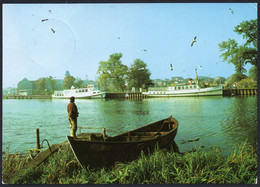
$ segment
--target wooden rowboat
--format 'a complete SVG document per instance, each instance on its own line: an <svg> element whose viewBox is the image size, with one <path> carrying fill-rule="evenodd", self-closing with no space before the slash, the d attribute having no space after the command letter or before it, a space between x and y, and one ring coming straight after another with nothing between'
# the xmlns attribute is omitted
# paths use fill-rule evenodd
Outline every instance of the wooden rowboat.
<svg viewBox="0 0 260 187"><path fill-rule="evenodd" d="M103 166L112 164L116 162L121 162L134 160L140 156L141 151L148 152L148 151L152 152L157 144L159 148L164 148L170 146L174 141L174 139L177 133L178 125L178 121L171 116L170 117L150 124L140 128L112 137L107 137L104 133L82 133L78 135L75 139L71 136L67 136L70 146L75 156L81 165L82 167L93 166Z"/></svg>

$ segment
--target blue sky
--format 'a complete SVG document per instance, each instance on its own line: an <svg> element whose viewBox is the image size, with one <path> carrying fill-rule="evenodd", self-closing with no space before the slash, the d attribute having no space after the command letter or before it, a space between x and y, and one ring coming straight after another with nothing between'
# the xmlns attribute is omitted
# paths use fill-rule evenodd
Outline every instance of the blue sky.
<svg viewBox="0 0 260 187"><path fill-rule="evenodd" d="M198 70L199 76L206 76L215 77L219 76L228 77L235 72L234 66L221 60L218 44L231 38L236 40L240 44L245 42L242 37L233 31L235 27L243 21L257 18L257 3L158 3L154 4L3 4L3 88L16 86L19 81L26 77L30 80L36 80L41 77L53 76L57 79L63 79L67 70L76 78L95 80L98 76L97 71L100 61L105 61L109 59L110 54L122 52L122 63L129 67L138 57L148 65L152 79L170 78L176 76L189 77L195 78L195 67L200 64L203 68ZM191 47L193 37L197 35L197 42ZM172 63L174 70L169 69ZM234 14L230 12L229 7L233 10ZM139 51L146 48L147 52ZM249 69L250 65L245 67Z"/></svg>

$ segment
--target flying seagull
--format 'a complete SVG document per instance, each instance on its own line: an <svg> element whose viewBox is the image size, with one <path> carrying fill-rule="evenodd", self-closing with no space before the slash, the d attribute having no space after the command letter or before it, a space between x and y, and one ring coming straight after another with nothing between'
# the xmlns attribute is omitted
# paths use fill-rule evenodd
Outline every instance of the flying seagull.
<svg viewBox="0 0 260 187"><path fill-rule="evenodd" d="M198 65L197 67L200 69L202 69L202 66Z"/></svg>
<svg viewBox="0 0 260 187"><path fill-rule="evenodd" d="M43 19L40 21L45 22L43 21L48 21L48 19Z"/></svg>
<svg viewBox="0 0 260 187"><path fill-rule="evenodd" d="M49 13L51 13L51 10L48 10Z"/></svg>
<svg viewBox="0 0 260 187"><path fill-rule="evenodd" d="M146 49L142 49L139 51L143 51L147 52L147 50Z"/></svg>
<svg viewBox="0 0 260 187"><path fill-rule="evenodd" d="M191 44L191 48L196 41L197 43L196 38L197 36L195 36Z"/></svg>
<svg viewBox="0 0 260 187"><path fill-rule="evenodd" d="M233 10L230 8L229 9L232 14L234 14Z"/></svg>
<svg viewBox="0 0 260 187"><path fill-rule="evenodd" d="M171 70L172 72L173 69L172 64L170 64Z"/></svg>
<svg viewBox="0 0 260 187"><path fill-rule="evenodd" d="M52 27L51 29L54 34L55 32L55 31Z"/></svg>

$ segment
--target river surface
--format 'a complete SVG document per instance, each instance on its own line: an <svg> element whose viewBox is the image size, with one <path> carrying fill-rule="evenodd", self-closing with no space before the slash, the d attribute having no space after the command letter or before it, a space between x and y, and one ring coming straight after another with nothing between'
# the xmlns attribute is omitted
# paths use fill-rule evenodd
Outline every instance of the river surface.
<svg viewBox="0 0 260 187"><path fill-rule="evenodd" d="M110 99L76 100L75 102L79 111L78 126L91 127L105 127L108 136L113 136L131 130L168 117L171 115L179 121L179 128L175 141L181 152L188 151L197 146L201 146L205 149L216 146L228 152L234 144L248 142L246 143L256 147L257 137L257 97L253 96L243 97L231 97L214 96L210 97L190 97L168 98L146 98L141 100L121 99ZM2 113L2 151L6 152L15 153L22 152L26 153L28 148L36 148L36 128L40 128L40 141L47 139L52 144L60 143L66 140L66 136L69 135L69 123L67 115L67 105L70 100L32 99L27 100L17 99L4 99L2 105L3 108ZM194 140L199 138L199 141L190 142L187 140ZM46 142L44 142L44 149L48 148ZM96 132L103 130L93 130Z"/></svg>

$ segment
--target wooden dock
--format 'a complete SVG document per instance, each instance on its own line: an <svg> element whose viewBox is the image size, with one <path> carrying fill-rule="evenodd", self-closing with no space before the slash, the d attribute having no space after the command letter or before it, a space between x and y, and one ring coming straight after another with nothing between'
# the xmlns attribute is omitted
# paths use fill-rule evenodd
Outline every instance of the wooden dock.
<svg viewBox="0 0 260 187"><path fill-rule="evenodd" d="M257 94L257 89L223 89L223 96L256 96Z"/></svg>
<svg viewBox="0 0 260 187"><path fill-rule="evenodd" d="M3 94L2 99L51 99L51 95L26 95L28 96L20 95L4 95Z"/></svg>

